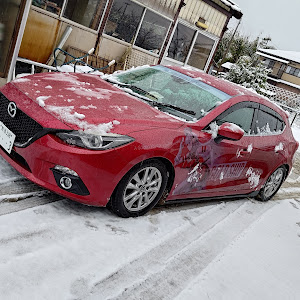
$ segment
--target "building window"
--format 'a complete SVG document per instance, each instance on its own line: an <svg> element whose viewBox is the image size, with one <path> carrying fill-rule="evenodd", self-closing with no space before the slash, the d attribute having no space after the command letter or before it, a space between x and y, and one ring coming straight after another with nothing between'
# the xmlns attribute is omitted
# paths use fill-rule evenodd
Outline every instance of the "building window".
<svg viewBox="0 0 300 300"><path fill-rule="evenodd" d="M137 4L130 1L119 0L115 0L112 6L111 10L104 32L109 35L129 43L132 43L142 16L144 8Z"/></svg>
<svg viewBox="0 0 300 300"><path fill-rule="evenodd" d="M97 30L103 13L106 5L106 0L68 0L63 16L75 22L95 30Z"/></svg>
<svg viewBox="0 0 300 300"><path fill-rule="evenodd" d="M199 32L194 45L190 56L187 64L203 70L204 69L207 62L212 49L214 45L215 41L203 35Z"/></svg>
<svg viewBox="0 0 300 300"><path fill-rule="evenodd" d="M275 61L274 60L266 59L265 58L264 63L265 67L269 69L273 69L274 65L275 65Z"/></svg>
<svg viewBox="0 0 300 300"><path fill-rule="evenodd" d="M298 68L293 67L289 66L287 67L285 72L288 74L295 76L300 77L300 69Z"/></svg>
<svg viewBox="0 0 300 300"><path fill-rule="evenodd" d="M33 5L46 10L50 12L54 13L58 15L60 15L61 10L63 5L64 0L53 0L49 1L45 0L34 0L32 1L32 5Z"/></svg>
<svg viewBox="0 0 300 300"><path fill-rule="evenodd" d="M176 60L181 62L185 62L186 59L191 46L191 45L195 31L188 27L183 25L183 24L178 23L173 36L168 52L168 57Z"/></svg>
<svg viewBox="0 0 300 300"><path fill-rule="evenodd" d="M158 15L151 11L147 10L135 43L135 45L142 48L158 54L161 48L169 27L170 21Z"/></svg>

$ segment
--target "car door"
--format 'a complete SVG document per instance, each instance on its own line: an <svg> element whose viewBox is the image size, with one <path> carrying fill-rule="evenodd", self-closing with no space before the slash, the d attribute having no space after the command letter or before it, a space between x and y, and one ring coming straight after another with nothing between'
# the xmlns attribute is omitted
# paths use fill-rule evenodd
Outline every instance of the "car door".
<svg viewBox="0 0 300 300"><path fill-rule="evenodd" d="M257 184L261 183L270 173L274 171L277 166L284 160L284 152L287 148L287 143L282 137L282 133L285 126L284 122L279 114L270 108L262 104L261 103L256 111L254 119L254 125L253 129L255 137L253 144L253 148L252 155L253 155L252 168L249 172L250 174L252 172L257 178Z"/></svg>
<svg viewBox="0 0 300 300"><path fill-rule="evenodd" d="M218 126L226 122L232 123L238 126L244 130L244 135L240 140L235 141L224 139L214 147L215 151L215 158L210 167L209 188L219 192L223 192L227 194L231 194L246 193L251 191L251 187L249 183L248 169L251 167L253 158L252 151L255 138L252 131L255 112L258 106L258 103L246 101L236 104L216 118L216 122Z"/></svg>
<svg viewBox="0 0 300 300"><path fill-rule="evenodd" d="M186 179L177 185L173 194L193 194L193 197L203 197L217 195L246 193L251 190L246 172L251 164L253 141L254 137L251 133L255 111L258 104L253 102L245 101L234 105L225 111L216 118L204 130L197 133L187 131L184 143L188 145L189 152L184 156L194 160L197 158L198 164L193 164L187 171ZM224 139L217 143L216 140L211 138L210 128L226 122L234 123L242 128L245 132L244 136L238 141ZM183 167L187 167L182 162Z"/></svg>

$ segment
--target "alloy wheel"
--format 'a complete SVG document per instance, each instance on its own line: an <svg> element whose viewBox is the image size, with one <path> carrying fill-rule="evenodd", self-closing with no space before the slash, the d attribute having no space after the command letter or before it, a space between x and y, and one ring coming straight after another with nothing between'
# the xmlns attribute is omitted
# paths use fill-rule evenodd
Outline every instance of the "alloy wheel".
<svg viewBox="0 0 300 300"><path fill-rule="evenodd" d="M160 171L156 167L150 166L142 169L132 176L124 190L123 201L124 205L128 211L135 212L142 210L146 207L150 205L154 200L159 192L162 184L162 175Z"/></svg>
<svg viewBox="0 0 300 300"><path fill-rule="evenodd" d="M280 186L282 182L284 176L284 172L282 168L278 168L269 178L266 183L264 189L264 193L266 198L268 198L272 196L277 190Z"/></svg>

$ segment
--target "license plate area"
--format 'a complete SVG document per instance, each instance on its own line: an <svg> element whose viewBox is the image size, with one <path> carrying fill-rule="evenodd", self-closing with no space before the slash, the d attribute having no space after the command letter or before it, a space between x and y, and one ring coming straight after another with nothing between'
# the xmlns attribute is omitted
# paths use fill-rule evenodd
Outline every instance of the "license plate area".
<svg viewBox="0 0 300 300"><path fill-rule="evenodd" d="M0 121L0 144L10 155L15 139L15 135L11 130L6 127L4 123Z"/></svg>

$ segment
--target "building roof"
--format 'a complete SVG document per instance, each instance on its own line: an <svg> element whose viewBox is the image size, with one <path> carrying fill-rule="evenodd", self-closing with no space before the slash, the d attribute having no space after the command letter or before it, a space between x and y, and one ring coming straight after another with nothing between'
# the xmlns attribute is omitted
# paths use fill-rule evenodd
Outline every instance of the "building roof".
<svg viewBox="0 0 300 300"><path fill-rule="evenodd" d="M227 63L222 64L222 67L226 69L230 70L231 68L234 64L230 62L225 62Z"/></svg>
<svg viewBox="0 0 300 300"><path fill-rule="evenodd" d="M240 12L241 12L241 10L237 4L230 0L221 0L221 2L222 2L226 5L230 7L234 10Z"/></svg>
<svg viewBox="0 0 300 300"><path fill-rule="evenodd" d="M290 61L297 62L295 63L300 63L300 52L292 51L279 50L269 49L258 49L262 54L266 54L274 57L275 60L279 58L280 59L284 59Z"/></svg>
<svg viewBox="0 0 300 300"><path fill-rule="evenodd" d="M276 82L288 85L289 86L296 88L300 90L300 85L294 84L290 82L280 79L277 79L272 77L268 77L268 79L269 79Z"/></svg>
<svg viewBox="0 0 300 300"><path fill-rule="evenodd" d="M230 0L220 0L220 2L221 2L225 5L229 7L230 7L233 12L233 16L238 19L240 19L241 18L243 14L240 7L237 4Z"/></svg>
<svg viewBox="0 0 300 300"><path fill-rule="evenodd" d="M276 61L288 64L289 62L289 60L284 60L280 58L276 57L275 57L271 55L266 54L259 51L258 51L255 53L266 58L273 59L271 60L276 60Z"/></svg>

